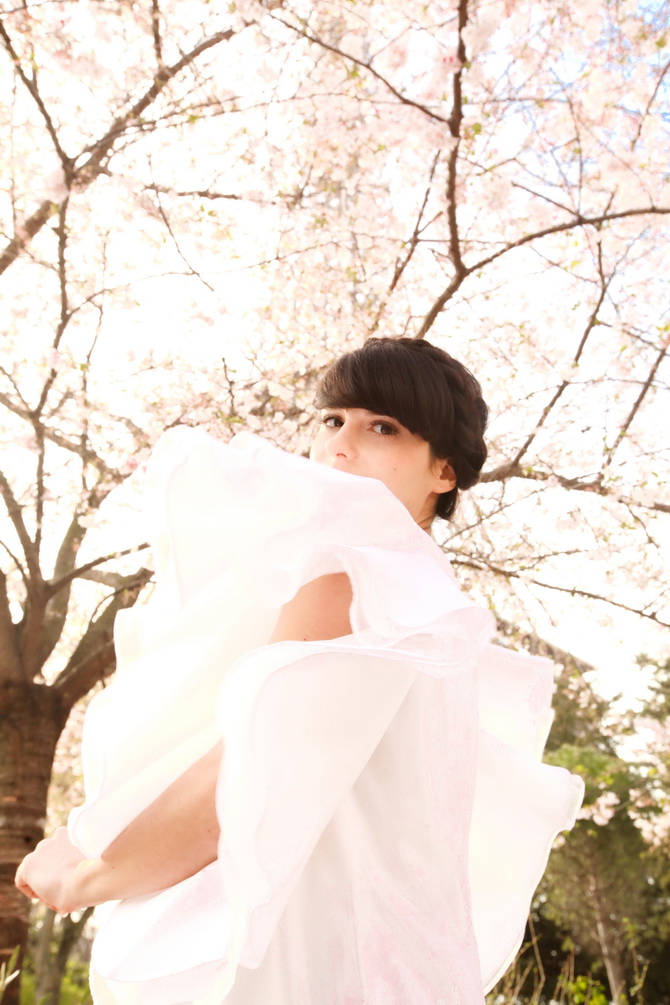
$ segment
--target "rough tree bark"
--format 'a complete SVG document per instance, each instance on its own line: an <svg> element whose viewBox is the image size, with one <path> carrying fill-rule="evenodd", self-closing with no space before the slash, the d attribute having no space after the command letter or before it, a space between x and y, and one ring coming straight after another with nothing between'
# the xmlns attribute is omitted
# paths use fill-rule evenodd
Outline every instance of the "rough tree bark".
<svg viewBox="0 0 670 1005"><path fill-rule="evenodd" d="M56 690L41 684L0 681L0 811L2 823L0 830L0 960L8 959L16 945L21 947L20 965L27 938L30 903L13 887L12 880L18 864L43 836L47 795L56 743L67 718L67 712ZM18 1003L19 981L14 981L6 990L4 1000L7 1005Z"/></svg>
<svg viewBox="0 0 670 1005"><path fill-rule="evenodd" d="M39 642L48 634L43 620L34 626L37 638L22 646L12 645L19 633L19 626L4 624L4 631L0 631L0 649L4 654L0 667L0 963L8 959L16 947L20 947L19 967L27 944L30 902L14 888L13 877L20 861L44 835L48 790L56 745L73 705L90 690L94 683L107 677L114 670L113 621L118 610L132 605L151 574L142 568L114 596L101 615L91 622L64 669L52 684L35 678L34 668L20 657L39 650ZM2 1005L19 1005L20 981L13 981L6 990Z"/></svg>

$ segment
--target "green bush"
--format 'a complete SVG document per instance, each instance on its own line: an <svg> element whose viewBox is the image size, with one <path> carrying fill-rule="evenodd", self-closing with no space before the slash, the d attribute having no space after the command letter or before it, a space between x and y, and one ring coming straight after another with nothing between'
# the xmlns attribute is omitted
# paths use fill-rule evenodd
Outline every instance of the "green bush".
<svg viewBox="0 0 670 1005"><path fill-rule="evenodd" d="M92 1001L86 976L86 967L80 964L68 969L62 982L58 1005L91 1005ZM35 997L35 978L32 973L24 972L22 976L20 1005L39 1005Z"/></svg>

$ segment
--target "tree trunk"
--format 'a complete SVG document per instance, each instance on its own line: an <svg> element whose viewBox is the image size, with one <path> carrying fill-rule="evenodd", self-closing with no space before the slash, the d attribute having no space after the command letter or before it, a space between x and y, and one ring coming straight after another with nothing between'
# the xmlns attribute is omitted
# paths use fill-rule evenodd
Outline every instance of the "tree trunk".
<svg viewBox="0 0 670 1005"><path fill-rule="evenodd" d="M601 890L595 870L592 870L589 883L596 925L596 932L607 977L610 988L610 994L613 1005L627 1005L625 969L621 955L611 932L611 925L603 901Z"/></svg>
<svg viewBox="0 0 670 1005"><path fill-rule="evenodd" d="M51 910L47 910L44 920L43 931L40 936L40 947L35 959L35 999L42 1005L58 1005L60 998L60 992L68 961L93 911L93 907L89 907L82 912L75 922L71 916L62 916L58 927L54 924L57 914ZM52 937L56 930L57 946L52 952Z"/></svg>
<svg viewBox="0 0 670 1005"><path fill-rule="evenodd" d="M49 908L46 908L40 925L36 942L33 948L33 960L35 976L35 993L36 1001L40 1001L45 992L41 989L45 981L42 975L49 972L51 956L51 945L55 924L56 912Z"/></svg>
<svg viewBox="0 0 670 1005"><path fill-rule="evenodd" d="M20 947L20 966L27 943L30 902L14 888L13 879L18 864L43 836L46 816L47 795L56 744L67 717L67 710L63 708L57 691L44 684L14 681L0 682L0 962L7 960L15 948ZM19 1005L20 978L8 985L2 1005Z"/></svg>

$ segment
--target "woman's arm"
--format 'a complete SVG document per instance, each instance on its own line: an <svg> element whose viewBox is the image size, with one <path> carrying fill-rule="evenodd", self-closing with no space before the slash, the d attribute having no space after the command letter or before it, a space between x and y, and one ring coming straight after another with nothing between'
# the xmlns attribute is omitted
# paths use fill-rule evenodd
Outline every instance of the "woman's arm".
<svg viewBox="0 0 670 1005"><path fill-rule="evenodd" d="M222 750L220 743L181 775L122 832L97 859L86 859L71 845L65 828L60 828L52 837L41 842L22 862L16 876L16 886L28 896L36 897L57 911L63 913L112 900L141 895L169 887L199 871L216 858L219 832L215 806L215 790Z"/></svg>
<svg viewBox="0 0 670 1005"><path fill-rule="evenodd" d="M142 895L170 887L194 874L216 859L219 834L215 803L215 792L223 744L218 744L177 779L124 830L97 859L86 859L70 844L65 827L61 828L50 838L43 841L23 860L16 874L16 885L27 897L36 897L61 914L107 901ZM270 642L324 640L350 634L349 610L352 594L349 578L343 573L324 576L305 585L281 611Z"/></svg>
<svg viewBox="0 0 670 1005"><path fill-rule="evenodd" d="M297 593L295 597L282 608L270 642L327 640L351 634L349 615L352 598L351 582L345 573L336 573L320 577L304 585Z"/></svg>

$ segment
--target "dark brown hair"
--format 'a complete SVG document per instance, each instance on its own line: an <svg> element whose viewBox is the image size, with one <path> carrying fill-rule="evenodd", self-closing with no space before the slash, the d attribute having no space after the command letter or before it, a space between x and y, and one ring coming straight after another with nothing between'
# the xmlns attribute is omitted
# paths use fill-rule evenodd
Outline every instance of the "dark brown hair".
<svg viewBox="0 0 670 1005"><path fill-rule="evenodd" d="M318 387L315 402L316 408L361 408L394 418L412 432L421 436L429 443L434 457L449 461L457 480L456 488L440 495L435 515L450 520L456 507L459 491L475 485L488 453L483 437L488 417L488 409L483 399L479 383L466 367L441 349L423 340L403 338L371 338L361 347L338 358L327 371Z"/></svg>

